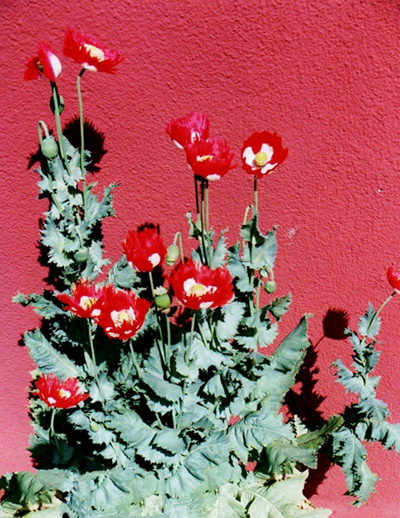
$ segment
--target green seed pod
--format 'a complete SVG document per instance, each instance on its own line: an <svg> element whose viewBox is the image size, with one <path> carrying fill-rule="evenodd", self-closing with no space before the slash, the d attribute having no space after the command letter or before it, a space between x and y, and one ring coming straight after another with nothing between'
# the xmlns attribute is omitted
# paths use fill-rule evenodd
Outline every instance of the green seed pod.
<svg viewBox="0 0 400 518"><path fill-rule="evenodd" d="M271 294L276 290L276 285L275 281L270 280L265 283L264 288L266 292L266 293Z"/></svg>
<svg viewBox="0 0 400 518"><path fill-rule="evenodd" d="M53 136L50 135L43 140L41 144L41 151L44 156L49 159L54 159L58 154L58 146Z"/></svg>
<svg viewBox="0 0 400 518"><path fill-rule="evenodd" d="M89 255L89 250L86 248L81 248L76 252L74 256L76 261L79 263L83 263L84 262L88 259Z"/></svg>
<svg viewBox="0 0 400 518"><path fill-rule="evenodd" d="M166 263L170 266L171 266L175 263L179 256L179 249L177 245L173 244L168 247L167 252L166 259Z"/></svg>
<svg viewBox="0 0 400 518"><path fill-rule="evenodd" d="M58 95L58 102L59 114L61 115L64 109L65 105L65 103L63 97L60 95ZM55 108L53 95L50 99L50 107L53 114L55 114Z"/></svg>
<svg viewBox="0 0 400 518"><path fill-rule="evenodd" d="M155 296L154 301L156 306L161 309L168 309L171 305L172 301L170 295L167 293L164 294Z"/></svg>
<svg viewBox="0 0 400 518"><path fill-rule="evenodd" d="M90 423L90 427L93 432L97 432L99 430L99 426L96 422L92 421Z"/></svg>

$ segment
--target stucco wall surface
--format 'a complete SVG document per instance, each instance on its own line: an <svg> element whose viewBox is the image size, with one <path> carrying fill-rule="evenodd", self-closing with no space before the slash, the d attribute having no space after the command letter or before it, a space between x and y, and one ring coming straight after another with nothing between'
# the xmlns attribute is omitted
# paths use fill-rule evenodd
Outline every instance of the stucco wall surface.
<svg viewBox="0 0 400 518"><path fill-rule="evenodd" d="M27 437L30 432L27 393L32 365L27 350L17 344L23 332L39 324L33 312L10 303L15 292L40 292L45 285L46 269L39 265L37 245L40 215L46 208L45 200L37 200L36 175L27 167L29 155L37 150L37 120L42 119L54 127L48 107L49 87L46 81L23 82L23 62L35 53L38 41L47 40L60 57L66 27L88 31L123 54L125 59L115 77L87 72L82 83L86 115L106 137L106 153L95 176L100 188L113 181L122 182L115 195L116 218L108 220L104 227L106 255L116 261L126 232L147 220L160 223L164 240L169 243L177 230L186 230L184 213L194 209L193 181L182 154L173 146L165 132L165 123L194 109L209 114L212 134L226 138L238 156L244 139L256 130L278 131L289 150L289 158L274 174L260 182L261 226L266 230L278 224L279 253L275 271L279 295L292 291L294 302L282 328L282 336L305 312L314 314L310 322L310 339L316 344L318 380L314 388L323 398L317 410L326 415L342 409L348 399L343 388L335 383L331 363L339 353L346 362L351 361L348 342L323 338L322 320L328 309L334 307L349 311L352 328L369 301L376 307L391 293L385 275L390 263L400 266L399 83L399 2L394 0L148 0L139 1L83 0L79 2L0 0L0 101L1 249L0 376L0 472L30 469ZM359 510L349 506L343 474L334 467L311 500L317 505L332 507L335 518L399 518L400 457L377 446L368 446L370 465L382 478L368 504ZM217 229L229 227L228 239L233 243L246 206L251 200L253 180L238 168L211 186L211 221ZM389 403L393 421L400 421L399 348L400 297L395 298L384 312L380 335L382 355L378 373L383 376L377 395ZM79 66L63 57L63 71L58 83L66 102L64 124L78 113L74 83Z"/></svg>

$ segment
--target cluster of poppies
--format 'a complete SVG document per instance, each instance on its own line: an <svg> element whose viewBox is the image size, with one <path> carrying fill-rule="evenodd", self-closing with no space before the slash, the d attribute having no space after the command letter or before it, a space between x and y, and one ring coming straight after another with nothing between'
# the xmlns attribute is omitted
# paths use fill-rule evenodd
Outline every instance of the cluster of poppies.
<svg viewBox="0 0 400 518"><path fill-rule="evenodd" d="M210 121L206 115L192 111L187 116L174 119L167 125L166 130L177 147L185 150L188 164L195 175L210 181L220 180L229 170L234 168L234 155L223 138L209 136ZM244 142L241 154L243 169L249 174L261 178L270 173L286 159L289 150L283 148L281 137L275 133L264 132L255 132Z"/></svg>

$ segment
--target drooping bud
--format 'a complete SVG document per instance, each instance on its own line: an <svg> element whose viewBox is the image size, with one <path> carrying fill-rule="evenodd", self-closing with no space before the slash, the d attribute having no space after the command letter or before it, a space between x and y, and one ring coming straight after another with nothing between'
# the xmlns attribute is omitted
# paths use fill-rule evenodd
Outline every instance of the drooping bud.
<svg viewBox="0 0 400 518"><path fill-rule="evenodd" d="M96 422L92 421L90 423L90 427L93 432L96 433L99 429L100 428L98 424Z"/></svg>
<svg viewBox="0 0 400 518"><path fill-rule="evenodd" d="M274 293L276 289L276 285L275 281L271 280L270 280L265 283L264 288L266 292L266 293L270 294Z"/></svg>
<svg viewBox="0 0 400 518"><path fill-rule="evenodd" d="M161 309L168 309L171 305L172 301L170 296L166 288L162 287L159 287L154 290L155 297L154 300L156 306Z"/></svg>
<svg viewBox="0 0 400 518"><path fill-rule="evenodd" d="M55 140L53 136L49 135L41 142L41 151L44 156L49 159L53 159L57 156L59 151L58 148L57 142Z"/></svg>
<svg viewBox="0 0 400 518"><path fill-rule="evenodd" d="M168 247L167 252L166 259L166 263L170 266L174 265L179 256L179 249L177 245L173 244Z"/></svg>
<svg viewBox="0 0 400 518"><path fill-rule="evenodd" d="M82 263L86 261L88 259L89 255L89 250L86 248L81 248L76 252L74 256L76 260L78 263Z"/></svg>

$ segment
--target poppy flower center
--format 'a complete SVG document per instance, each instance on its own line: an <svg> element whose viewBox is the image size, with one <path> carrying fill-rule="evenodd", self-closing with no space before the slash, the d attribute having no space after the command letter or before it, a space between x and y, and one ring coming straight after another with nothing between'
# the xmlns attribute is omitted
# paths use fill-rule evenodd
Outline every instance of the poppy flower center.
<svg viewBox="0 0 400 518"><path fill-rule="evenodd" d="M266 153L262 151L260 151L255 155L254 160L255 164L257 167L261 167L265 166L268 162L268 157Z"/></svg>
<svg viewBox="0 0 400 518"><path fill-rule="evenodd" d="M71 397L71 392L62 388L61 388L58 393L61 398L66 399Z"/></svg>
<svg viewBox="0 0 400 518"><path fill-rule="evenodd" d="M206 286L202 284L195 281L192 277L191 279L187 279L184 283L184 290L187 296L201 297L209 293L214 293L217 289L213 286Z"/></svg>
<svg viewBox="0 0 400 518"><path fill-rule="evenodd" d="M132 307L128 309L124 309L120 311L115 311L115 310L111 312L111 318L113 322L116 327L120 327L125 323L127 323L132 324L136 319L134 312Z"/></svg>
<svg viewBox="0 0 400 518"><path fill-rule="evenodd" d="M97 59L100 63L100 61L104 61L105 57L105 55L103 51L97 47L94 46L89 44L84 44L85 49L86 49L91 57Z"/></svg>
<svg viewBox="0 0 400 518"><path fill-rule="evenodd" d="M203 156L197 156L197 161L199 162L203 162L207 160L212 160L214 158L213 155L205 155Z"/></svg>
<svg viewBox="0 0 400 518"><path fill-rule="evenodd" d="M80 305L82 309L87 310L91 309L95 304L97 300L96 298L87 296L82 296L80 300Z"/></svg>

